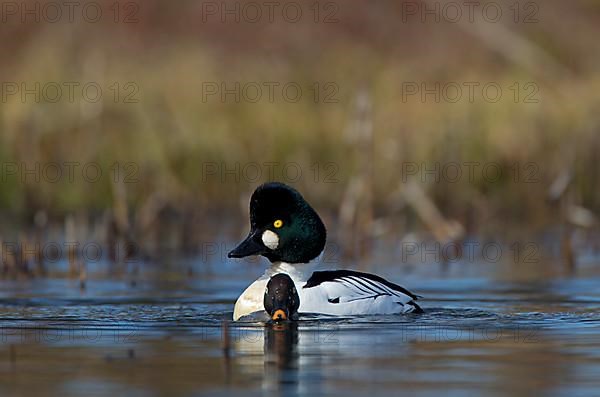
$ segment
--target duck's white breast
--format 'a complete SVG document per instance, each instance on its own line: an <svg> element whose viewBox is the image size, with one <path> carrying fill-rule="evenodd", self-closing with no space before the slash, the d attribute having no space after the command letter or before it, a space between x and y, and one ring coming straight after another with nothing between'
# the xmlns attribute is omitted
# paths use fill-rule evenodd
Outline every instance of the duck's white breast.
<svg viewBox="0 0 600 397"><path fill-rule="evenodd" d="M264 292L269 278L263 276L251 284L240 296L237 300L234 309L233 318L234 322L238 320L242 317L258 311L264 310L263 300L264 298Z"/></svg>
<svg viewBox="0 0 600 397"><path fill-rule="evenodd" d="M270 277L278 273L283 273L289 275L292 279L300 296L301 303L300 306L300 313L303 305L302 291L302 287L310 276L315 268L315 264L297 264L293 265L282 262L272 264L267 270L265 274L251 284L240 296L236 302L234 309L233 319L235 321L244 316L260 311L264 311L264 306L263 302L266 286ZM310 304L314 299L310 296L303 297L308 301L304 304Z"/></svg>

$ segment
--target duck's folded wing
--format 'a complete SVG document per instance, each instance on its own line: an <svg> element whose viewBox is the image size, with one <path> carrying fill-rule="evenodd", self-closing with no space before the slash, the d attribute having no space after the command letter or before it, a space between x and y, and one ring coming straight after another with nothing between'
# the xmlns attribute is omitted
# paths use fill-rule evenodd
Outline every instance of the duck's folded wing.
<svg viewBox="0 0 600 397"><path fill-rule="evenodd" d="M318 271L313 273L303 288L312 288L319 287L324 289L328 297L329 303L342 303L353 302L368 299L376 299L380 297L388 297L398 303L411 305L420 310L414 301L420 297L398 285L390 282L376 275L360 272L348 270L335 270L333 271Z"/></svg>

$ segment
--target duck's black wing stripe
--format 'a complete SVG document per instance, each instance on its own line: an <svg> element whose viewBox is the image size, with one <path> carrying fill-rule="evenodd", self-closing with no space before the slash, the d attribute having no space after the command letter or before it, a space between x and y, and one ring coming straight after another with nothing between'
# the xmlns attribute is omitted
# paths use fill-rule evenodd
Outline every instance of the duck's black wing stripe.
<svg viewBox="0 0 600 397"><path fill-rule="evenodd" d="M368 294L372 293L367 289L366 289L362 283L358 282L351 278L342 278L338 280L340 281L347 282L347 283L355 288L359 291Z"/></svg>
<svg viewBox="0 0 600 397"><path fill-rule="evenodd" d="M414 294L402 287L398 285L388 281L381 277L373 274L349 270L334 270L332 271L318 271L314 272L306 283L302 288L310 288L315 287L324 282L329 282L340 281L340 279L354 277L361 279L371 280L380 283L384 285L392 290L400 292L410 297L414 300L418 300L419 296Z"/></svg>
<svg viewBox="0 0 600 397"><path fill-rule="evenodd" d="M353 276L352 279L364 286L366 288L373 293L380 295L384 295L388 296L395 295L394 293L384 286L379 286L376 284L367 280L367 279L357 277Z"/></svg>
<svg viewBox="0 0 600 397"><path fill-rule="evenodd" d="M384 291L389 295L391 295L400 296L398 292L399 291L394 291L392 290L388 287L382 284L381 283L377 284L373 281L365 278L362 278L363 282L368 283L374 287Z"/></svg>
<svg viewBox="0 0 600 397"><path fill-rule="evenodd" d="M356 283L362 285L361 291L365 292L367 295L348 300L348 302L367 299L375 299L381 296L391 296L396 294L392 294L388 288L384 286L379 286L375 284L370 284L366 282L366 280L358 277L352 276L354 277L345 277L340 280L351 280ZM370 286L370 285L374 285L374 288Z"/></svg>

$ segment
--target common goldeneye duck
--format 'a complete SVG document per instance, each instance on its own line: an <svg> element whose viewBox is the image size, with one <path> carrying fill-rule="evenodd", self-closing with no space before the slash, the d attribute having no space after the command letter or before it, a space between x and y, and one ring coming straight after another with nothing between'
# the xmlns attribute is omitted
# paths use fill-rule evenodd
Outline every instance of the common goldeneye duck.
<svg viewBox="0 0 600 397"><path fill-rule="evenodd" d="M235 305L233 319L237 320L243 316L263 310L263 295L270 278L279 273L287 274L298 288L297 292L300 299L298 313L315 313L333 315L355 315L423 312L415 302L418 297L402 287L376 275L348 270L315 271L315 264L310 262L320 255L325 246L326 238L325 226L316 212L295 189L281 183L272 182L261 185L253 193L250 202L250 231L246 239L227 255L231 258L241 258L253 255L262 255L270 261L271 265L262 276L249 286L238 299Z"/></svg>
<svg viewBox="0 0 600 397"><path fill-rule="evenodd" d="M272 320L276 322L288 320L296 320L298 316L298 309L300 304L300 300L293 280L287 274L279 273L270 278L267 284L263 299L264 309Z"/></svg>

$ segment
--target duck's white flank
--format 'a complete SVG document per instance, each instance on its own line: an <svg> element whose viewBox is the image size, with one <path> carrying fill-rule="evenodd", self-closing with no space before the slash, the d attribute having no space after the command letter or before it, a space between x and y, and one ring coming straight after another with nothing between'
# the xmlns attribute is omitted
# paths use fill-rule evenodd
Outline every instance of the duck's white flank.
<svg viewBox="0 0 600 397"><path fill-rule="evenodd" d="M313 283L308 288L304 288L314 271L316 266L312 263L306 264L291 264L279 262L271 265L264 274L247 288L238 299L235 305L233 317L234 321L252 313L264 310L263 301L265 288L270 277L278 273L288 274L295 283L300 299L299 313L316 313L332 315L392 314L397 313L407 313L419 310L412 297L397 289L390 287L390 283L375 276L353 272L349 274L342 274L342 270L333 277L324 277L317 283Z"/></svg>

